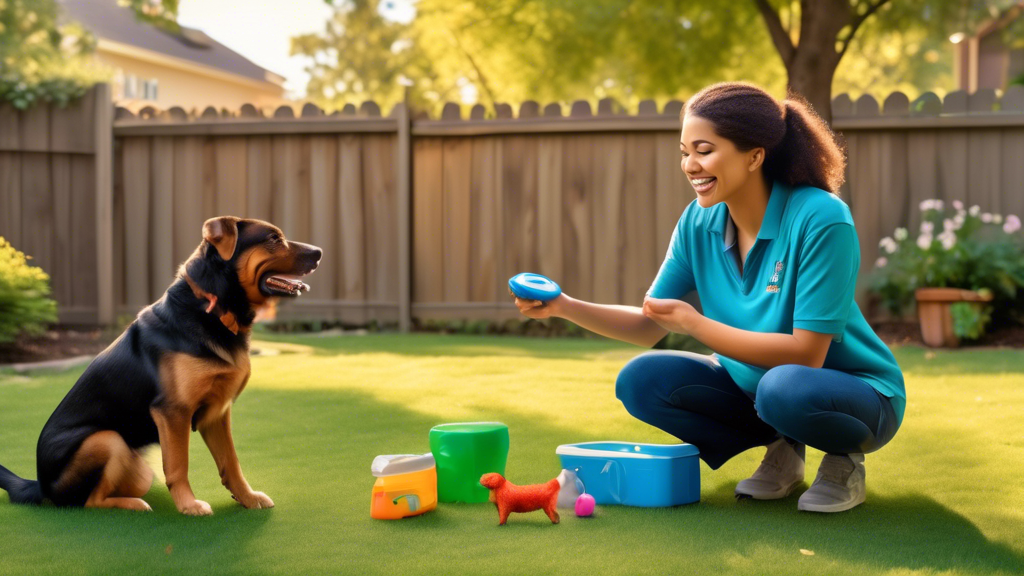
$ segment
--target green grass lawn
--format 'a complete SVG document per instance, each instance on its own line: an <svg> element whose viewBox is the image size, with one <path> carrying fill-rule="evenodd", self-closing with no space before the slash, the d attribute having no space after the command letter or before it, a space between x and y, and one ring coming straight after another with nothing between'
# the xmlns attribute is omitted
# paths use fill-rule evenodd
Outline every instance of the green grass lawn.
<svg viewBox="0 0 1024 576"><path fill-rule="evenodd" d="M507 472L517 484L547 481L560 471L555 449L558 444L605 439L665 443L676 440L631 418L614 397L615 375L641 349L599 340L538 340L490 337L373 335L364 337L277 337L254 345L280 354L254 358L251 383L236 404L233 418L236 444L247 479L277 502L273 510L249 511L238 506L221 486L211 457L198 435L193 435L190 479L197 496L213 505L214 517L190 518L178 515L164 485L158 480L146 498L153 513L13 506L0 495L0 574L468 574L557 574L561 576L612 574L1024 574L1024 351L1001 350L933 352L903 347L896 354L906 374L909 403L903 427L889 446L867 458L868 500L856 510L832 516L796 512L796 495L778 502L735 502L732 488L755 468L764 451L750 450L714 473L701 464L702 502L668 510L599 506L594 519L579 519L567 510L556 527L540 512L514 516L501 528L492 504L441 504L435 512L396 522L370 519L371 462L377 454L427 453L429 427L443 422L497 420L510 425L511 443ZM82 370L58 374L0 375L0 463L24 476L35 477L35 443L41 426ZM808 480L812 480L822 454L808 449Z"/></svg>

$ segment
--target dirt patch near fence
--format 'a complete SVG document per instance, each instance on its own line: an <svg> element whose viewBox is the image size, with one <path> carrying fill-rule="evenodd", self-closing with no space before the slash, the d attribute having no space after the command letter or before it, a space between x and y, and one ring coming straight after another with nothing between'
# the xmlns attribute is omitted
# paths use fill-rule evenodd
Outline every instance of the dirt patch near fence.
<svg viewBox="0 0 1024 576"><path fill-rule="evenodd" d="M921 336L919 325L915 322L883 322L872 326L877 334L886 344L895 345L917 345L924 346ZM1024 348L1024 327L1018 326L1010 326L996 329L974 342L963 342L960 346L965 348L974 347L1007 347Z"/></svg>
<svg viewBox="0 0 1024 576"><path fill-rule="evenodd" d="M35 362L64 359L85 355L95 355L102 351L118 336L114 332L97 329L89 329L56 327L37 337L21 337L14 343L0 345L0 364Z"/></svg>

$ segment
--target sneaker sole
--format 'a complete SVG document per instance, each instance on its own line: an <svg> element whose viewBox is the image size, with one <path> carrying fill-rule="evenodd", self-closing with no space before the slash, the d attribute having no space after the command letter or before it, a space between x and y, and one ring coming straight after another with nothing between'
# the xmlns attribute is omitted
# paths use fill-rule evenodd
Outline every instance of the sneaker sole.
<svg viewBox="0 0 1024 576"><path fill-rule="evenodd" d="M829 513L842 512L853 508L859 505L865 501L865 495L862 494L858 497L851 501L828 505L806 504L802 502L798 502L798 510L801 511L825 513Z"/></svg>
<svg viewBox="0 0 1024 576"><path fill-rule="evenodd" d="M757 500L773 500L785 498L792 494L794 490L802 484L805 480L801 479L796 481L787 487L774 492L753 494L755 493L742 492L738 485L735 493L736 497L741 498L743 497L750 498Z"/></svg>

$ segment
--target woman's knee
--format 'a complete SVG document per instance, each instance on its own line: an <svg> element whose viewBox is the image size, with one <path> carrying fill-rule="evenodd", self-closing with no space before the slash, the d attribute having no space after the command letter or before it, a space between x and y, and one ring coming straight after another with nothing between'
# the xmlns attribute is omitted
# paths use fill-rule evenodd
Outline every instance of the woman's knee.
<svg viewBox="0 0 1024 576"><path fill-rule="evenodd" d="M616 398L620 400L628 412L634 414L652 401L652 388L655 380L653 366L656 361L652 353L646 353L633 358L622 368L617 377L615 390Z"/></svg>
<svg viewBox="0 0 1024 576"><path fill-rule="evenodd" d="M755 408L760 418L767 423L775 427L788 419L809 409L810 396L809 387L804 384L808 381L809 371L814 369L801 365L783 365L768 370L758 383L755 399Z"/></svg>

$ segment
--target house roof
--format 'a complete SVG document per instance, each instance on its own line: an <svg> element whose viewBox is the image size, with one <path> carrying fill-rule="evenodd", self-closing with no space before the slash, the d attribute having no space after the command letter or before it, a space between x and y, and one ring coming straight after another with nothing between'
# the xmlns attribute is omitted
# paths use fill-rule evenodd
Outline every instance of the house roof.
<svg viewBox="0 0 1024 576"><path fill-rule="evenodd" d="M130 8L118 6L117 0L58 0L67 18L78 22L91 31L99 38L128 45L207 66L255 80L283 84L284 78L257 65L198 30L181 26L178 34L138 20Z"/></svg>

